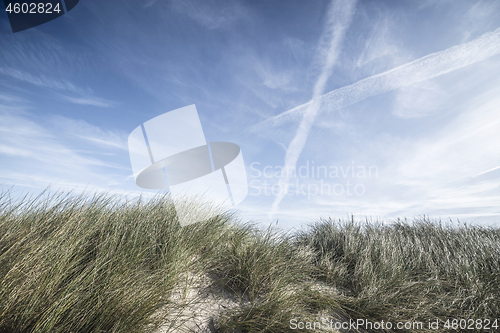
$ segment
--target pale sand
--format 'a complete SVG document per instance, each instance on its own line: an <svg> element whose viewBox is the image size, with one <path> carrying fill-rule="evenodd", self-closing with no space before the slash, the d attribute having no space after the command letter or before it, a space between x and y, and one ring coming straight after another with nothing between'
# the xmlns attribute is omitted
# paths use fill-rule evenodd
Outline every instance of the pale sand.
<svg viewBox="0 0 500 333"><path fill-rule="evenodd" d="M186 276L186 285L192 286L189 288L178 288L172 295L173 304L164 310L172 314L170 318L176 318L176 327L163 326L154 333L179 332L215 333L216 329L217 321L222 312L229 310L252 305L248 299L238 299L235 295L216 286L213 279L207 275L201 276L192 276ZM310 287L322 293L340 293L334 288L316 280ZM336 320L344 321L349 319L344 315L336 313L334 316ZM332 314L322 313L318 313L318 320L325 318L332 318ZM328 329L323 332L348 332L344 330ZM242 331L238 329L231 333L239 333Z"/></svg>

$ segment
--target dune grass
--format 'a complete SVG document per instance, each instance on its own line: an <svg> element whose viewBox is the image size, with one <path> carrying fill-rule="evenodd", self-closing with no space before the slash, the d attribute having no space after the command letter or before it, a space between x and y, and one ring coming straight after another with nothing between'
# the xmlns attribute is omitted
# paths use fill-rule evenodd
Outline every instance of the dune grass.
<svg viewBox="0 0 500 333"><path fill-rule="evenodd" d="M242 332L297 332L291 328L290 320L318 322L322 319L388 321L420 321L424 323L422 332L461 331L442 327L446 319L500 319L500 230L474 226L450 226L424 219L409 222L400 220L388 225L350 221L321 220L297 233L283 233L272 229L262 230L249 223L242 223L232 214L219 214L206 221L180 227L172 202L164 195L149 201L139 200L128 202L112 196L58 194L13 202L5 191L0 199L0 332L157 332L160 327L171 332L180 332L183 328L179 305L173 301L173 295L186 281L187 274L209 274L215 285L242 299L241 306L223 312L216 322L217 332L230 332L238 328ZM426 330L428 320L442 320L439 330ZM384 330L366 330L359 328L359 332Z"/></svg>
<svg viewBox="0 0 500 333"><path fill-rule="evenodd" d="M216 239L223 240L225 235L230 236L228 217L219 216L213 220L181 228L176 220L174 206L163 197L149 202L122 203L117 205L112 197L97 196L91 197L80 196L76 197L60 194L43 201L37 200L25 201L17 206L3 200L0 218L0 332L137 332L145 329L152 331L168 319L152 315L169 303L168 296L179 282L184 273L194 269L201 270L204 258L217 243Z"/></svg>
<svg viewBox="0 0 500 333"><path fill-rule="evenodd" d="M321 221L295 237L298 243L313 248L316 254L315 265L320 271L318 278L345 290L347 299L339 300L343 307L351 309L349 313L351 317L390 321L418 321L426 323L439 319L443 325L449 319L500 319L500 230L482 227L462 225L458 226L447 225L427 219L416 220L411 223L399 220L389 225L363 224L352 221L334 221L330 219Z"/></svg>

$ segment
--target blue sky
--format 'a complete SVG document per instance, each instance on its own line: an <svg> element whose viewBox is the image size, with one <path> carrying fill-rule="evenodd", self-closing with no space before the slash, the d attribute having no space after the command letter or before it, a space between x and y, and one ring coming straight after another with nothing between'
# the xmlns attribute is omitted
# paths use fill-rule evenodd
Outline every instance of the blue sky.
<svg viewBox="0 0 500 333"><path fill-rule="evenodd" d="M236 142L241 148L248 174L249 196L236 208L244 220L252 219L265 225L277 218L282 228L299 227L323 217L343 218L351 214L376 219L423 216L500 225L500 3L496 1L309 1L82 0L66 15L38 27L12 34L6 12L0 15L0 183L18 193L38 193L51 184L53 189L92 190L125 193L129 196L157 193L134 185L126 137L140 124L165 112L195 103L208 141ZM288 177L279 171L282 166L304 171Z"/></svg>

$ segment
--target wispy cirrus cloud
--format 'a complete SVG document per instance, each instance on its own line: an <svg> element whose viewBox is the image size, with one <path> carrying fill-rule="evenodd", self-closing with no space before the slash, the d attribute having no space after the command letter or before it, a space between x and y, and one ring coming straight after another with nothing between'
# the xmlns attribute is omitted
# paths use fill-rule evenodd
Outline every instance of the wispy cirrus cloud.
<svg viewBox="0 0 500 333"><path fill-rule="evenodd" d="M192 19L205 27L209 29L214 29L226 26L234 22L245 18L248 14L248 12L241 1L237 0L223 1L225 2L210 0L201 1L187 0L173 0L172 3L173 8L182 13L187 15Z"/></svg>
<svg viewBox="0 0 500 333"><path fill-rule="evenodd" d="M101 98L95 97L91 89L84 89L77 86L71 82L65 79L55 79L45 76L44 74L34 75L24 71L12 68L5 68L0 67L0 74L5 75L17 80L32 84L38 87L45 88L55 91L57 91L61 99L73 103L83 105L89 105L99 107L112 107L118 104L117 103ZM71 93L71 95L62 94L61 92L67 93Z"/></svg>
<svg viewBox="0 0 500 333"><path fill-rule="evenodd" d="M450 120L430 131L416 137L392 137L389 144L378 135L369 136L362 140L358 153L350 156L358 162L362 155L372 154L378 158L369 158L380 170L380 177L362 180L367 192L362 196L340 197L317 196L311 199L318 207L317 214L339 216L347 211L360 215L378 216L383 218L408 217L424 214L437 218L446 219L450 216L464 220L476 217L483 221L498 223L500 216L498 205L500 182L500 145L495 143L500 141L500 121L498 115L500 103L499 79L487 83L481 82L480 87L486 91L465 103L457 102ZM483 77L490 66L475 68ZM391 153L387 158L381 157L387 152Z"/></svg>
<svg viewBox="0 0 500 333"><path fill-rule="evenodd" d="M367 69L369 76L386 70L391 69L407 62L411 59L409 55L405 50L398 39L394 36L394 32L397 31L398 22L391 15L384 13L373 22L369 22L371 28L367 36L362 50L354 64L357 68ZM370 15L366 13L364 15Z"/></svg>
<svg viewBox="0 0 500 333"><path fill-rule="evenodd" d="M292 70L284 71L276 71L260 63L256 63L255 68L256 73L262 80L263 85L268 88L273 89L281 89L287 91L294 91L299 89L294 83L294 74Z"/></svg>
<svg viewBox="0 0 500 333"><path fill-rule="evenodd" d="M75 104L86 105L100 107L107 108L116 106L118 103L104 99L90 96L80 96L76 97L70 96L63 96L63 99Z"/></svg>
<svg viewBox="0 0 500 333"><path fill-rule="evenodd" d="M100 107L110 107L116 105L116 103L96 96L95 92L91 88L75 83L79 80L71 74L80 71L84 71L93 66L81 54L64 47L60 41L49 35L37 32L36 28L32 33L18 37L8 36L0 41L0 57L3 61L0 65L0 78L5 78L4 84L9 81L7 88L19 87L18 83L27 83L54 92L53 96L67 102L83 105L90 105ZM63 69L71 68L71 72Z"/></svg>
<svg viewBox="0 0 500 333"><path fill-rule="evenodd" d="M83 188L89 184L105 187L112 184L119 184L123 186L127 184L127 178L131 173L128 163L128 155L123 146L124 134L101 129L82 121L77 121L59 116L55 117L43 117L18 109L14 110L0 107L0 154L3 168L0 177L0 182L7 184L14 182L18 185L36 188L43 188L55 183L66 188L78 184L79 188ZM110 157L105 155L110 152L115 153Z"/></svg>
<svg viewBox="0 0 500 333"><path fill-rule="evenodd" d="M433 114L439 111L448 97L448 95L440 85L431 79L420 82L398 89L395 102L394 108L392 113L396 116L404 118L419 118Z"/></svg>
<svg viewBox="0 0 500 333"><path fill-rule="evenodd" d="M79 94L86 94L90 93L90 90L84 90L75 86L75 85L68 81L63 79L53 79L48 77L44 75L34 75L24 71L12 68L0 68L0 74L2 74L18 80L32 84L40 87L63 91L68 91Z"/></svg>
<svg viewBox="0 0 500 333"><path fill-rule="evenodd" d="M48 120L59 132L64 134L67 137L77 138L88 141L92 143L108 149L113 148L123 150L128 150L127 140L128 136L127 132L100 128L85 121L80 119L78 120L60 116L53 116L48 118Z"/></svg>

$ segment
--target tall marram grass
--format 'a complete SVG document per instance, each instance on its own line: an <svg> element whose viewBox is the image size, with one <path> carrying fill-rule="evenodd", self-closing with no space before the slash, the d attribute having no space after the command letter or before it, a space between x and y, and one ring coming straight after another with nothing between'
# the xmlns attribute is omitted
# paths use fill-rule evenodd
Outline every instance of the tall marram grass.
<svg viewBox="0 0 500 333"><path fill-rule="evenodd" d="M443 324L448 319L497 319L500 326L500 230L476 226L444 224L424 218L410 223L405 220L398 220L390 225L372 224L363 224L352 221L324 220L310 227L307 231L299 233L296 238L297 244L306 245L315 251L314 265L319 269L318 278L345 291L346 298L339 301L352 317L391 321L422 321L426 326L429 320L439 319Z"/></svg>
<svg viewBox="0 0 500 333"><path fill-rule="evenodd" d="M422 321L425 325L421 331L444 332L448 329L426 330L428 320L455 318L474 319L500 319L500 230L467 225L453 226L422 219L410 222L398 220L389 225L360 223L353 221L322 220L296 233L283 233L272 229L262 230L249 223L242 223L232 214L219 214L206 221L181 227L176 217L173 204L166 195L150 200L125 201L113 196L59 194L12 202L7 191L0 198L0 332L157 332L160 326L171 332L182 332L181 309L173 297L191 273L212 276L214 285L231 293L242 300L240 307L225 310L216 321L217 332L230 332L236 329L246 332L297 332L290 326L290 320L318 322L323 318L345 320L360 318L375 321Z"/></svg>
<svg viewBox="0 0 500 333"><path fill-rule="evenodd" d="M35 199L13 204L4 193L1 203L0 222L0 332L123 332L152 331L168 320L168 316L153 316L169 302L169 295L179 283L179 279L187 272L194 269L200 270L207 255L211 255L216 239L224 242L224 237L230 238L234 229L228 223L230 216L218 216L212 220L181 228L177 221L173 205L164 196L148 202L123 202L114 197L98 196L73 196L60 194L40 200Z"/></svg>

